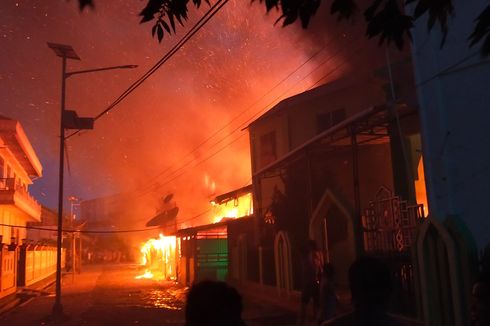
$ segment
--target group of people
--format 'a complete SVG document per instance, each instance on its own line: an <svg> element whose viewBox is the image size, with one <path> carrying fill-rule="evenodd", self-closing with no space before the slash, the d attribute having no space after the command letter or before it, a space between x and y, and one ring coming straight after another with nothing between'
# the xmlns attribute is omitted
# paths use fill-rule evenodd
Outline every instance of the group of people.
<svg viewBox="0 0 490 326"><path fill-rule="evenodd" d="M359 257L351 266L349 270L349 281L351 294L352 312L336 316L337 304L337 297L335 291L334 269L331 264L324 264L323 260L314 243L309 241L307 252L303 256L303 283L299 324L304 325L307 305L312 301L314 313L318 325L324 326L344 326L348 325L363 326L395 326L403 324L386 312L392 290L391 273L388 266L382 261L372 257ZM224 282L210 281L205 281L194 284L188 294L185 312L185 326L244 326L245 324L241 316L243 307L242 298L236 290ZM490 318L489 300L490 250L489 245L482 260L482 273L473 289L473 294L475 301L472 308L471 325L479 326L488 325Z"/></svg>
<svg viewBox="0 0 490 326"><path fill-rule="evenodd" d="M388 326L401 325L385 311L391 290L391 274L386 264L374 258L368 257L360 257L352 265L349 271L349 278L353 307L353 311L347 314L336 316L337 304L337 297L335 291L334 270L331 264L324 264L314 245L310 243L310 249L304 257L304 274L305 282L302 293L299 324L303 325L305 321L307 304L312 300L317 324L327 326L339 326L348 325L369 326L373 325ZM243 306L241 297L235 289L224 282L210 281L204 281L194 284L188 294L185 312L186 326L244 326L245 324L241 316Z"/></svg>

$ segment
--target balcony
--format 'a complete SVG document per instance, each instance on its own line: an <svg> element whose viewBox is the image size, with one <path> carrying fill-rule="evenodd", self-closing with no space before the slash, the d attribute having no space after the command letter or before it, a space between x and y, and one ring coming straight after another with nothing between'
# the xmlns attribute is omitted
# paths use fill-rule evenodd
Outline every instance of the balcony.
<svg viewBox="0 0 490 326"><path fill-rule="evenodd" d="M40 221L41 215L41 206L27 191L26 187L16 182L15 178L0 178L0 205L6 205L11 206L19 210L28 215L27 221Z"/></svg>

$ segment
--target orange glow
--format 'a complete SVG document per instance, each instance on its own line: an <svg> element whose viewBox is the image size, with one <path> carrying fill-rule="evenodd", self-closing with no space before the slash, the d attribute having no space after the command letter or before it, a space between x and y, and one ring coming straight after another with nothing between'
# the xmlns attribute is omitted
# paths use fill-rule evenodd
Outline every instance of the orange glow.
<svg viewBox="0 0 490 326"><path fill-rule="evenodd" d="M175 258L176 240L176 236L165 236L161 233L158 239L150 239L142 245L140 251L142 255L141 258L141 265L145 266L145 273L141 275L136 276L136 279L174 280L176 279L176 268L175 270L176 263Z"/></svg>
<svg viewBox="0 0 490 326"><path fill-rule="evenodd" d="M422 204L423 205L425 217L428 216L429 211L427 198L426 191L425 177L424 170L423 159L421 156L417 169L418 178L419 179L415 180L415 184L416 200L418 204Z"/></svg>
<svg viewBox="0 0 490 326"><path fill-rule="evenodd" d="M224 218L238 218L251 215L253 214L253 202L251 193L247 193L238 197L219 204L212 202L213 208L213 223L218 223Z"/></svg>

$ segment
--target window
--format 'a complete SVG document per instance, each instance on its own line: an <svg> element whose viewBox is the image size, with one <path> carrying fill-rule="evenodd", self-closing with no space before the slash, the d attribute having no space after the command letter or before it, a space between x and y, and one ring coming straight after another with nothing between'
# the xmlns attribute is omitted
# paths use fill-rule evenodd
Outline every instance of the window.
<svg viewBox="0 0 490 326"><path fill-rule="evenodd" d="M264 165L271 163L277 159L276 146L276 138L275 131L273 131L268 133L261 136L260 139L260 153L261 163Z"/></svg>
<svg viewBox="0 0 490 326"><path fill-rule="evenodd" d="M346 112L344 108L326 112L319 113L317 116L317 133L320 133L330 128L346 119Z"/></svg>

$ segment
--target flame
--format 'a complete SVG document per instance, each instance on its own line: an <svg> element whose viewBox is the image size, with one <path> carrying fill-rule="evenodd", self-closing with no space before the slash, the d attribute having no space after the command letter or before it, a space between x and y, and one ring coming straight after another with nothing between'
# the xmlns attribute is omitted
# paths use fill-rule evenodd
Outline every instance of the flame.
<svg viewBox="0 0 490 326"><path fill-rule="evenodd" d="M424 208L424 212L425 216L423 217L427 217L429 212L428 205L428 203L426 191L426 187L424 169L423 157L421 157L419 161L417 169L418 178L419 179L415 180L415 184L416 200L418 204L422 204Z"/></svg>
<svg viewBox="0 0 490 326"><path fill-rule="evenodd" d="M176 240L176 236L165 236L161 233L157 239L151 238L142 245L140 251L142 255L141 258L141 265L145 266L145 273L141 275L136 276L136 279L153 279L176 280L176 261L175 256Z"/></svg>
<svg viewBox="0 0 490 326"><path fill-rule="evenodd" d="M212 202L214 208L213 213L213 223L218 223L224 218L238 218L246 216L249 216L253 214L253 202L251 193L247 193L234 199L219 204Z"/></svg>

